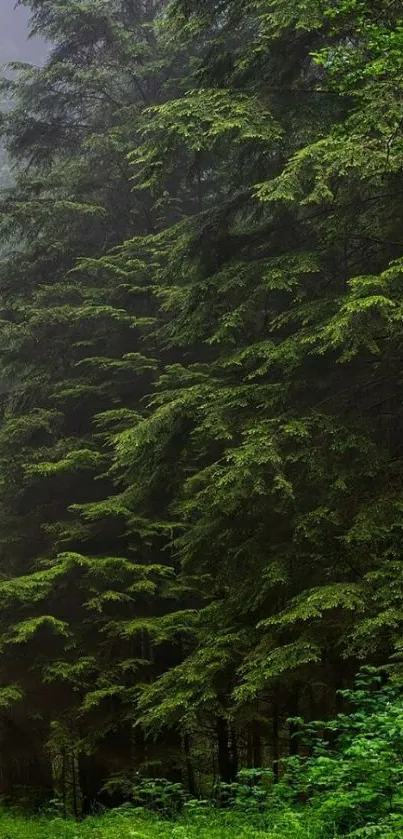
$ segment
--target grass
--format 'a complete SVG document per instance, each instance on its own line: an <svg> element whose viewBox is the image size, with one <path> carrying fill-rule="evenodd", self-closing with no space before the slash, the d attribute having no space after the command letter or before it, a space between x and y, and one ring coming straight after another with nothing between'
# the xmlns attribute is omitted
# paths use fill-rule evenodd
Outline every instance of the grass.
<svg viewBox="0 0 403 839"><path fill-rule="evenodd" d="M0 839L314 839L314 834L302 825L298 815L288 814L286 820L260 829L252 824L247 817L229 813L223 815L208 811L204 816L190 817L173 822L129 812L117 811L102 817L90 818L79 825L71 821L65 821L59 818L26 818L6 812L0 814Z"/></svg>

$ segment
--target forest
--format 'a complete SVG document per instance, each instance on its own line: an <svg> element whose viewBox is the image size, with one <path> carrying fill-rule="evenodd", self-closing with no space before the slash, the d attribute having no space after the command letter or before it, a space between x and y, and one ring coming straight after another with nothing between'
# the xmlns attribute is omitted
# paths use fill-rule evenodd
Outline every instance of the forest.
<svg viewBox="0 0 403 839"><path fill-rule="evenodd" d="M34 837L32 823L8 810L31 813L41 837L179 837L183 839L329 839L335 837L398 839L403 831L403 1L393 0L19 0L29 13L31 33L47 46L42 64L16 59L4 70L0 86L0 141L5 151L0 164L0 776L0 830L8 837Z"/></svg>

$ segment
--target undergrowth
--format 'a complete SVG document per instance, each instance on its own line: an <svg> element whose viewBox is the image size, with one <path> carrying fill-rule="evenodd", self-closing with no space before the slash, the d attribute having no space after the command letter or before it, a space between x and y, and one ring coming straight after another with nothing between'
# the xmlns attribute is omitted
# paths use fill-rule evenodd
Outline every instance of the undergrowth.
<svg viewBox="0 0 403 839"><path fill-rule="evenodd" d="M301 720L295 720L307 756L290 758L281 765L281 781L275 784L269 770L243 770L235 783L221 788L217 801L226 802L226 808L210 802L183 799L179 808L177 784L149 779L136 783L132 791L132 803L100 816L86 819L81 824L55 816L44 815L34 818L22 817L6 811L0 812L0 839L401 839L403 835L403 702L401 688L385 682L382 674L367 667L358 677L354 689L343 694L348 713L339 714L334 720L306 724Z"/></svg>
<svg viewBox="0 0 403 839"><path fill-rule="evenodd" d="M211 810L203 816L183 817L173 822L149 815L119 810L102 817L90 818L79 825L71 821L66 821L58 818L52 819L40 818L30 819L4 813L0 817L0 839L312 839L315 835L307 822L303 823L301 815L290 812L273 818L272 826L265 828L256 826L248 817L235 813L222 813Z"/></svg>

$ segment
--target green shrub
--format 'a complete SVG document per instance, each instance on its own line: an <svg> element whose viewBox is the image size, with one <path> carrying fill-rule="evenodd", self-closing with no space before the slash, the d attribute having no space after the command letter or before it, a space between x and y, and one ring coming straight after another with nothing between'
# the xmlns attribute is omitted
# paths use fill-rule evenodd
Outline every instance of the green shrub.
<svg viewBox="0 0 403 839"><path fill-rule="evenodd" d="M299 719L301 739L309 746L310 756L306 758L296 757L286 761L284 776L275 793L278 799L297 805L302 796L307 802L306 809L314 813L316 823L321 825L320 835L326 837L333 835L332 831L343 836L354 837L403 836L403 702L401 689L391 684L383 684L382 674L373 668L366 667L360 674L353 690L341 692L345 700L351 707L351 712L340 714L332 721L304 725Z"/></svg>

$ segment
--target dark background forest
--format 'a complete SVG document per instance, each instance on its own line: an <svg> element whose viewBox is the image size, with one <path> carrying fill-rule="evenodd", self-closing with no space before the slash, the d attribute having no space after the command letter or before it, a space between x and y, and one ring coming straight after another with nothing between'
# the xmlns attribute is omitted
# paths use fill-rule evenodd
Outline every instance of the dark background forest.
<svg viewBox="0 0 403 839"><path fill-rule="evenodd" d="M193 797L213 795L219 781L231 785L242 768L269 767L279 782L283 757L297 754L296 718L329 720L346 707L340 691L350 687L361 665L380 666L387 679L401 679L403 603L402 316L403 4L378 0L246 0L23 0L16 9L1 0L0 59L11 63L1 84L3 157L0 209L0 794L10 800L41 802L57 794L77 816L95 800L115 805L131 797L139 778L164 778L181 784Z"/></svg>

